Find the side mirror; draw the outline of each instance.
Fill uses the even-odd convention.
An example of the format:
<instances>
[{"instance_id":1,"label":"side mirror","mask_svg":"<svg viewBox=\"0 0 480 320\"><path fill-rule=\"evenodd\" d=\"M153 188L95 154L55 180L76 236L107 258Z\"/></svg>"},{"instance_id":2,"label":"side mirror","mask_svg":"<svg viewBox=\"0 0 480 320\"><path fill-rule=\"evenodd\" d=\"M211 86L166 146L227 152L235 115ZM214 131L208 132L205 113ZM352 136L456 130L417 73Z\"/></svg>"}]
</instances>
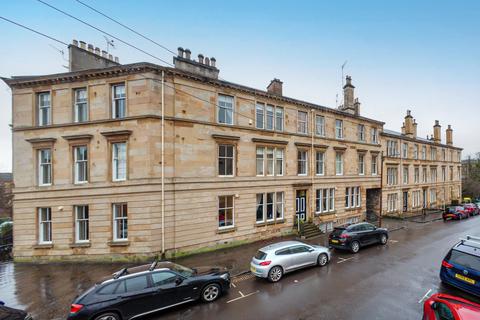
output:
<instances>
[{"instance_id":1,"label":"side mirror","mask_svg":"<svg viewBox=\"0 0 480 320\"><path fill-rule=\"evenodd\" d=\"M312 248L309 248L308 251L311 252L316 251Z\"/></svg>"},{"instance_id":2,"label":"side mirror","mask_svg":"<svg viewBox=\"0 0 480 320\"><path fill-rule=\"evenodd\" d=\"M175 280L175 284L178 285L179 285L183 282L183 278L179 277L178 276Z\"/></svg>"}]
</instances>

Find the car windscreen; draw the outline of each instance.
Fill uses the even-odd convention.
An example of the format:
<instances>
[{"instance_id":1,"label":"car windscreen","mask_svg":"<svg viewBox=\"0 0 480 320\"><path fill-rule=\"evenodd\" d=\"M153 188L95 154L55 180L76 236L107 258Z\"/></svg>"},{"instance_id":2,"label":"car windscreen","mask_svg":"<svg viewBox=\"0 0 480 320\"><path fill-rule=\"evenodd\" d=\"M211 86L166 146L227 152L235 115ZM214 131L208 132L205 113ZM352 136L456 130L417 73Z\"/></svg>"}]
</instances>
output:
<instances>
[{"instance_id":1,"label":"car windscreen","mask_svg":"<svg viewBox=\"0 0 480 320\"><path fill-rule=\"evenodd\" d=\"M257 250L257 252L254 257L256 258L254 259L260 260L264 260L266 258L267 254L264 252L259 250L258 252Z\"/></svg>"},{"instance_id":2,"label":"car windscreen","mask_svg":"<svg viewBox=\"0 0 480 320\"><path fill-rule=\"evenodd\" d=\"M193 276L191 275L195 272L191 269L174 263L172 263L171 269L180 274L183 276L188 277Z\"/></svg>"},{"instance_id":3,"label":"car windscreen","mask_svg":"<svg viewBox=\"0 0 480 320\"><path fill-rule=\"evenodd\" d=\"M480 257L479 257L472 255L456 250L452 250L450 255L449 262L452 263L460 265L471 269L480 271Z\"/></svg>"}]
</instances>

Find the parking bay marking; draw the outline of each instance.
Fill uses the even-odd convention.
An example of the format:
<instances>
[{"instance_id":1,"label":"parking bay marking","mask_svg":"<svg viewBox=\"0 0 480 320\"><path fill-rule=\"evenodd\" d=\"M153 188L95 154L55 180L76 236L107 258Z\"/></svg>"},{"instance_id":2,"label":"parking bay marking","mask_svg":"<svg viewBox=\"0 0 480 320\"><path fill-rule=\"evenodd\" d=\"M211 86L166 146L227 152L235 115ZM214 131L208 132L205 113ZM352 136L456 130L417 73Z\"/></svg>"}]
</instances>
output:
<instances>
[{"instance_id":1,"label":"parking bay marking","mask_svg":"<svg viewBox=\"0 0 480 320\"><path fill-rule=\"evenodd\" d=\"M432 290L433 289L429 289L425 294L418 302L419 304L423 302L428 296Z\"/></svg>"},{"instance_id":2,"label":"parking bay marking","mask_svg":"<svg viewBox=\"0 0 480 320\"><path fill-rule=\"evenodd\" d=\"M339 257L337 258L341 260L336 262L338 263L336 264L341 263L342 263L354 258L354 257L347 258L343 258Z\"/></svg>"},{"instance_id":3,"label":"parking bay marking","mask_svg":"<svg viewBox=\"0 0 480 320\"><path fill-rule=\"evenodd\" d=\"M240 295L241 296L230 300L226 302L227 304L232 302L237 301L241 299L243 299L258 293L260 292L258 289L257 291L244 295L246 294L244 294L240 291L238 291Z\"/></svg>"}]
</instances>

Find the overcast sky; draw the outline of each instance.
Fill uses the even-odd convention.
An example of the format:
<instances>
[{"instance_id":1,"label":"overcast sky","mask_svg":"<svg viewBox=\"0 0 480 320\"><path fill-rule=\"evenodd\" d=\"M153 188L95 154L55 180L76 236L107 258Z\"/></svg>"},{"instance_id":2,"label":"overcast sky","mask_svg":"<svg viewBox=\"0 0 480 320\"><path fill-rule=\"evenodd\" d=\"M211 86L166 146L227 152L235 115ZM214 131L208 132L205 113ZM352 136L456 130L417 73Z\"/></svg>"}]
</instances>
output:
<instances>
[{"instance_id":1,"label":"overcast sky","mask_svg":"<svg viewBox=\"0 0 480 320\"><path fill-rule=\"evenodd\" d=\"M478 130L480 123L479 93L480 49L480 1L319 1L177 1L104 1L82 0L141 32L174 51L179 46L190 48L194 57L199 53L215 57L223 79L264 90L272 78L280 78L284 83L284 95L332 107L336 106L336 96L341 90L341 65L348 60L344 73L352 75L357 95L362 103L361 111L362 115L387 122L385 128L399 131L407 109L411 109L413 116L417 119L419 135L423 137L432 133L434 120L440 120L443 141L447 124L451 124L454 130L454 144L464 148L463 156L480 151ZM63 50L68 59L66 47L0 20L0 76L47 74L67 71L62 65L68 64L57 49ZM33 0L0 1L0 15L24 24L68 43L73 39L83 40L105 49L106 44L102 34ZM44 0L170 62L173 57L166 51L144 40L83 6L74 0L62 1ZM11 171L11 93L8 87L0 80L0 171ZM117 42L113 54L119 56L122 64L143 61L160 62Z\"/></svg>"}]
</instances>

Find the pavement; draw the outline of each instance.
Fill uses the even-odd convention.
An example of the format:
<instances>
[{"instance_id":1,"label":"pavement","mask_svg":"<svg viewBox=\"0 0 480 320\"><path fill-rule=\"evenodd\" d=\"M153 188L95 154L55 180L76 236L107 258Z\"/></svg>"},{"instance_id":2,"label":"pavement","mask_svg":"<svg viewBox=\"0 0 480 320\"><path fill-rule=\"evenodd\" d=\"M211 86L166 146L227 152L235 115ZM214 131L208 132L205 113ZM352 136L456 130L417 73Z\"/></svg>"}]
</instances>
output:
<instances>
[{"instance_id":1,"label":"pavement","mask_svg":"<svg viewBox=\"0 0 480 320\"><path fill-rule=\"evenodd\" d=\"M333 251L332 259L326 267L315 267L287 274L279 283L272 284L246 273L251 257L258 248L281 239L258 242L235 248L226 249L184 258L177 261L188 266L211 265L226 265L234 275L231 291L212 304L193 303L161 312L147 319L212 319L266 319L421 319L421 299L426 293L445 292L456 294L478 302L478 299L441 285L438 276L441 260L458 239L468 234L479 235L480 215L466 220L445 222L433 220L425 223L388 219L382 221L391 230L389 242L386 246L373 246L363 249L356 255L345 252ZM0 264L0 300L11 306L25 309L33 314L36 319L65 319L70 304L76 295L87 289L99 279L125 266L124 264L20 264L9 262ZM327 237L322 236L307 242L324 245Z\"/></svg>"}]
</instances>

